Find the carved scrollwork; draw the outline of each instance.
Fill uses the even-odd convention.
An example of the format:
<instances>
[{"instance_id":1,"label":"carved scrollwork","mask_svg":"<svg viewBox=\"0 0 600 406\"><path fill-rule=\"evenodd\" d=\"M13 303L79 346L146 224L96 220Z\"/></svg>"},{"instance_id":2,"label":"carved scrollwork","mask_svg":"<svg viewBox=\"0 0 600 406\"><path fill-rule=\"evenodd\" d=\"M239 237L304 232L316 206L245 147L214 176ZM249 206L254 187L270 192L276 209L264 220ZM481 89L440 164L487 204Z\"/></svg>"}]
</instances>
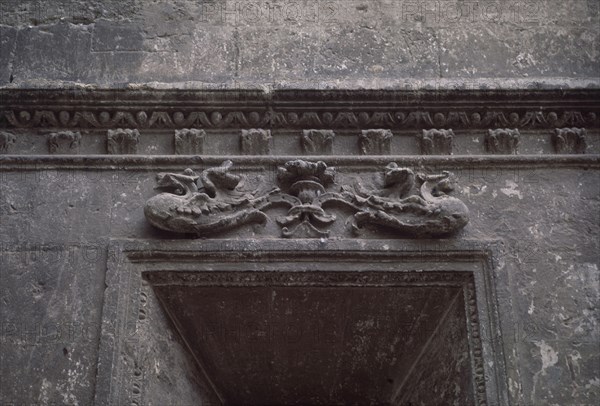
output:
<instances>
[{"instance_id":1,"label":"carved scrollwork","mask_svg":"<svg viewBox=\"0 0 600 406\"><path fill-rule=\"evenodd\" d=\"M394 230L399 237L440 237L450 235L463 228L468 222L468 210L462 201L448 195L453 189L454 176L448 172L434 175L416 174L410 169L398 167L396 163L390 163L382 173L383 183L375 188L366 187L359 182L352 186L335 187L336 171L325 163L295 160L287 162L278 169L277 180L280 188L274 187L268 192L247 193L238 189L243 176L230 173L232 161L225 161L220 167L207 169L199 175L187 168L182 174L162 173L157 176L157 187L162 193L149 199L145 206L145 216L151 224L163 230L207 236L251 224L264 224L271 218L268 213L272 207L283 205L289 207L287 214L272 219L281 227L281 235L286 238L324 238L330 236L330 229L341 214L330 212L335 208L344 208L340 212L351 212L350 222L355 233L365 226L385 227Z\"/></svg>"},{"instance_id":2,"label":"carved scrollwork","mask_svg":"<svg viewBox=\"0 0 600 406\"><path fill-rule=\"evenodd\" d=\"M329 231L320 229L319 226L329 226L336 220L336 216L328 213L321 207L323 202L321 198L325 195L326 187L334 181L335 173L334 168L328 168L326 164L321 161L314 163L301 160L297 160L288 162L278 170L278 181L290 195L297 199L289 210L287 216L277 218L277 223L283 227L282 231L283 237L298 237L302 238L321 237L329 237Z\"/></svg>"}]
</instances>

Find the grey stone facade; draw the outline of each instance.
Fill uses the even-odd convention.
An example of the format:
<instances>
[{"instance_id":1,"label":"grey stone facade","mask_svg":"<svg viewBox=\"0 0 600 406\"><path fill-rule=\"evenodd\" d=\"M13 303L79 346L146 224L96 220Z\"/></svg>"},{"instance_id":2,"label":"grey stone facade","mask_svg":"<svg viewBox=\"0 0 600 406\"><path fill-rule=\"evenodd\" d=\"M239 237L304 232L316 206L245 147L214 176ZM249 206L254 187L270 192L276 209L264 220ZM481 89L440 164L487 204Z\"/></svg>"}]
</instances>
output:
<instances>
[{"instance_id":1,"label":"grey stone facade","mask_svg":"<svg viewBox=\"0 0 600 406\"><path fill-rule=\"evenodd\" d=\"M242 387L253 403L325 403L333 401L392 404L591 405L600 401L599 301L600 155L600 40L598 2L581 0L517 2L309 1L242 2L232 1L2 1L0 12L0 405L105 404L239 404L236 382L239 365L253 366ZM364 314L385 327L354 331L348 348L327 341L293 344L269 341L273 359L281 361L279 350L304 355L312 373L340 384L339 398L315 390L313 399L291 390L297 377L282 379L279 389L268 390L269 369L248 354L228 359L226 351L240 351L231 335L221 335L219 345L197 338L200 325L219 307L208 299L220 288L267 289L292 303L300 293L330 306L333 316L344 306L367 307L358 292L366 288L385 291ZM368 345L361 353L358 338L386 345L389 302L397 296L402 310L414 304L431 324L410 332L402 351L391 350L380 357L402 360L386 369ZM340 381L327 356L352 353L342 372L370 385L350 391L352 380ZM223 318L253 320L266 311L257 305ZM414 288L419 285L447 311L428 307ZM338 319L305 310L296 323ZM412 312L389 323L415 325ZM191 179L188 195L173 186ZM332 289L332 296L317 296L318 289ZM374 371L360 378L365 365Z\"/></svg>"}]
</instances>

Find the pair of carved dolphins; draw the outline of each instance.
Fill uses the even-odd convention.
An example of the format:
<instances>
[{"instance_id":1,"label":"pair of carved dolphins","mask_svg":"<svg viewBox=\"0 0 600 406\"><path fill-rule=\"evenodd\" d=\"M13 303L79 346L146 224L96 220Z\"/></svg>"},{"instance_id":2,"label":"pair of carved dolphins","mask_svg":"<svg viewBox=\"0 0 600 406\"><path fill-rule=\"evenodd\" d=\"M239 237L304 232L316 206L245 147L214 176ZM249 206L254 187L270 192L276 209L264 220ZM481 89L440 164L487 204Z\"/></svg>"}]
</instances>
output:
<instances>
[{"instance_id":1,"label":"pair of carved dolphins","mask_svg":"<svg viewBox=\"0 0 600 406\"><path fill-rule=\"evenodd\" d=\"M461 230L468 222L468 209L462 201L448 195L453 189L452 175L448 172L434 175L415 174L410 168L402 168L391 162L383 172L383 187L369 190L358 182L351 186L342 186L340 192L326 192L326 188L334 179L334 171L321 161L316 163L296 160L286 163L280 170L280 182L289 185L288 194L277 187L263 194L242 192L238 189L243 177L230 172L232 161L226 161L219 167L206 169L199 176L189 168L182 173L161 173L157 175L157 190L163 192L147 200L144 210L147 220L154 226L168 231L206 236L254 223L266 223L269 218L266 212L271 206L284 204L291 207L287 217L276 219L281 226L295 223L305 227L310 233L302 233L301 238L327 236L328 231L322 231L319 227L327 226L335 221L335 215L326 214L322 206L340 204L353 209L353 228L357 230L367 225L376 225L394 229L400 237L443 237ZM283 237L291 237L296 235L284 227Z\"/></svg>"}]
</instances>

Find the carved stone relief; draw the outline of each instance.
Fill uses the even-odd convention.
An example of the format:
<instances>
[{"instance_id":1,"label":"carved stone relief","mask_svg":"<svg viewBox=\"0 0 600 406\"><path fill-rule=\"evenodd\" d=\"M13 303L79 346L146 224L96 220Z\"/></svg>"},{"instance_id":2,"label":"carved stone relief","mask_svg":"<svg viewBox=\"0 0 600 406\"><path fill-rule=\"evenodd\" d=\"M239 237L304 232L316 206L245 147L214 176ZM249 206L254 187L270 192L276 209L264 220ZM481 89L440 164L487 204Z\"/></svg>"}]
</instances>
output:
<instances>
[{"instance_id":1,"label":"carved stone relief","mask_svg":"<svg viewBox=\"0 0 600 406\"><path fill-rule=\"evenodd\" d=\"M248 130L242 130L241 139L241 149L243 155L269 155L271 151L271 140L272 138L270 130L258 129L250 129Z\"/></svg>"},{"instance_id":2,"label":"carved stone relief","mask_svg":"<svg viewBox=\"0 0 600 406\"><path fill-rule=\"evenodd\" d=\"M135 129L117 129L115 130L108 130L107 135L107 143L108 153L113 155L124 154L136 154L140 135L139 131Z\"/></svg>"},{"instance_id":3,"label":"carved stone relief","mask_svg":"<svg viewBox=\"0 0 600 406\"><path fill-rule=\"evenodd\" d=\"M428 130L423 130L419 137L421 145L421 153L424 155L451 155L453 146L454 134L452 129L432 129Z\"/></svg>"},{"instance_id":4,"label":"carved stone relief","mask_svg":"<svg viewBox=\"0 0 600 406\"><path fill-rule=\"evenodd\" d=\"M180 130L175 130L175 134L174 138L175 144L175 151L177 155L198 155L203 153L204 141L206 134L204 130L196 129L182 129Z\"/></svg>"},{"instance_id":5,"label":"carved stone relief","mask_svg":"<svg viewBox=\"0 0 600 406\"><path fill-rule=\"evenodd\" d=\"M520 133L518 129L499 129L491 130L490 128L485 140L486 151L489 153L498 154L517 154L517 150L520 140Z\"/></svg>"},{"instance_id":6,"label":"carved stone relief","mask_svg":"<svg viewBox=\"0 0 600 406\"><path fill-rule=\"evenodd\" d=\"M329 155L333 153L333 141L335 137L334 131L330 130L319 130L312 129L308 130L303 130L303 135L301 139L303 150L305 154L318 155Z\"/></svg>"},{"instance_id":7,"label":"carved stone relief","mask_svg":"<svg viewBox=\"0 0 600 406\"><path fill-rule=\"evenodd\" d=\"M359 137L359 143L360 153L363 155L387 155L391 154L391 142L393 135L389 129L371 129L369 130L363 130Z\"/></svg>"},{"instance_id":8,"label":"carved stone relief","mask_svg":"<svg viewBox=\"0 0 600 406\"><path fill-rule=\"evenodd\" d=\"M78 154L81 140L82 137L80 132L62 131L48 134L47 139L49 153L54 154Z\"/></svg>"},{"instance_id":9,"label":"carved stone relief","mask_svg":"<svg viewBox=\"0 0 600 406\"><path fill-rule=\"evenodd\" d=\"M585 154L587 148L586 133L585 128L556 128L553 137L553 142L556 153L561 154Z\"/></svg>"},{"instance_id":10,"label":"carved stone relief","mask_svg":"<svg viewBox=\"0 0 600 406\"><path fill-rule=\"evenodd\" d=\"M439 237L451 235L464 227L468 222L468 210L462 201L449 195L454 188L454 176L448 172L431 175L415 173L411 169L398 167L396 163L390 163L383 171L383 185L356 183L350 186L335 187L335 170L322 161L316 162L296 160L287 162L278 169L277 178L278 188L274 185L257 185L253 192L245 192L238 187L244 178L240 175L229 173L233 162L225 161L220 167L207 169L199 175L189 168L180 174L162 173L157 176L157 190L163 192L147 200L144 211L147 219L154 227L169 231L207 236L250 224L263 224L272 219L281 227L281 236L299 238L321 238L330 236L329 227L338 220L349 224L352 231L357 234L363 226L379 226L392 230L400 237ZM271 217L268 210L276 206L289 207L287 215ZM354 213L339 220L341 213Z\"/></svg>"},{"instance_id":11,"label":"carved stone relief","mask_svg":"<svg viewBox=\"0 0 600 406\"><path fill-rule=\"evenodd\" d=\"M359 128L363 126L373 127L414 128L452 126L457 128L472 129L509 127L514 128L554 128L562 126L599 126L599 116L596 112L567 110L543 112L538 111L510 112L495 110L475 109L449 112L440 110L422 111L407 110L395 112L383 110L357 113L352 111L303 111L283 112L270 110L246 112L238 111L230 112L178 111L173 113L165 111L155 111L150 113L125 111L121 109L100 112L86 111L75 107L68 111L37 110L33 112L11 109L5 112L6 119L11 126L18 128L43 127L77 127L112 128L125 125L130 128L231 128L259 126L277 128L295 127L306 128Z\"/></svg>"},{"instance_id":12,"label":"carved stone relief","mask_svg":"<svg viewBox=\"0 0 600 406\"><path fill-rule=\"evenodd\" d=\"M4 154L10 151L11 147L15 144L16 140L16 138L14 134L6 132L0 132L0 154Z\"/></svg>"},{"instance_id":13,"label":"carved stone relief","mask_svg":"<svg viewBox=\"0 0 600 406\"><path fill-rule=\"evenodd\" d=\"M376 91L359 90L316 92L306 90L242 91L225 92L217 97L215 92L189 91L184 95L169 91L152 92L128 90L115 99L109 90L75 95L62 91L51 97L36 91L6 89L0 99L0 130L30 129L39 131L19 131L19 141L10 148L10 155L37 155L51 153L36 134L64 131L81 131L82 139L78 154L85 155L135 153L135 141L125 141L136 133L126 135L118 133L146 129L152 130L144 140L144 149L158 155L203 155L210 142L210 154L227 156L234 155L359 155L413 154L415 148L426 155L475 155L482 154L517 155L516 139L511 136L505 137L501 131L528 131L527 143L518 143L518 153L522 155L549 155L548 142L552 141L558 154L580 154L583 150L582 141L576 141L577 146L568 146L570 136L552 134L568 129L587 130L587 155L597 155L600 147L596 140L600 123L600 103L594 90L528 92L524 95L513 92L459 91L440 98L438 92ZM99 151L96 142L85 140L89 128L92 139L99 133L95 130L112 131L113 144L125 143L129 145L109 146L106 151ZM238 148L221 149L212 143L212 137L232 137L241 137ZM348 134L356 134L359 139L354 148L347 145ZM465 139L478 133L482 149ZM408 133L416 134L413 140L390 138L403 136ZM516 97L520 97L518 105L513 104ZM449 128L459 131L454 136Z\"/></svg>"}]
</instances>

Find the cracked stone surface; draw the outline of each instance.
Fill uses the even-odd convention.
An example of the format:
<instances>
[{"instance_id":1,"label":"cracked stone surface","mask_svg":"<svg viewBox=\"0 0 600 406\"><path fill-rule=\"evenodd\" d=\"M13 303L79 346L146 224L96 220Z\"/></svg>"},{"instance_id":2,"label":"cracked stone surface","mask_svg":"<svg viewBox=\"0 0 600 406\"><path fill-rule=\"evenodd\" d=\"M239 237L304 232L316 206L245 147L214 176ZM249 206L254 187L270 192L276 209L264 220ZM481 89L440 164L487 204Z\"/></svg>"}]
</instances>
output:
<instances>
[{"instance_id":1,"label":"cracked stone surface","mask_svg":"<svg viewBox=\"0 0 600 406\"><path fill-rule=\"evenodd\" d=\"M1 86L59 86L65 83L82 85L119 86L151 83L156 86L298 87L401 88L444 87L491 88L522 87L599 87L600 21L597 2L588 0L541 0L523 3L429 1L355 0L307 1L289 0L241 2L234 0L188 1L127 0L123 1L29 0L23 1L3 0L0 16L2 64Z\"/></svg>"}]
</instances>

